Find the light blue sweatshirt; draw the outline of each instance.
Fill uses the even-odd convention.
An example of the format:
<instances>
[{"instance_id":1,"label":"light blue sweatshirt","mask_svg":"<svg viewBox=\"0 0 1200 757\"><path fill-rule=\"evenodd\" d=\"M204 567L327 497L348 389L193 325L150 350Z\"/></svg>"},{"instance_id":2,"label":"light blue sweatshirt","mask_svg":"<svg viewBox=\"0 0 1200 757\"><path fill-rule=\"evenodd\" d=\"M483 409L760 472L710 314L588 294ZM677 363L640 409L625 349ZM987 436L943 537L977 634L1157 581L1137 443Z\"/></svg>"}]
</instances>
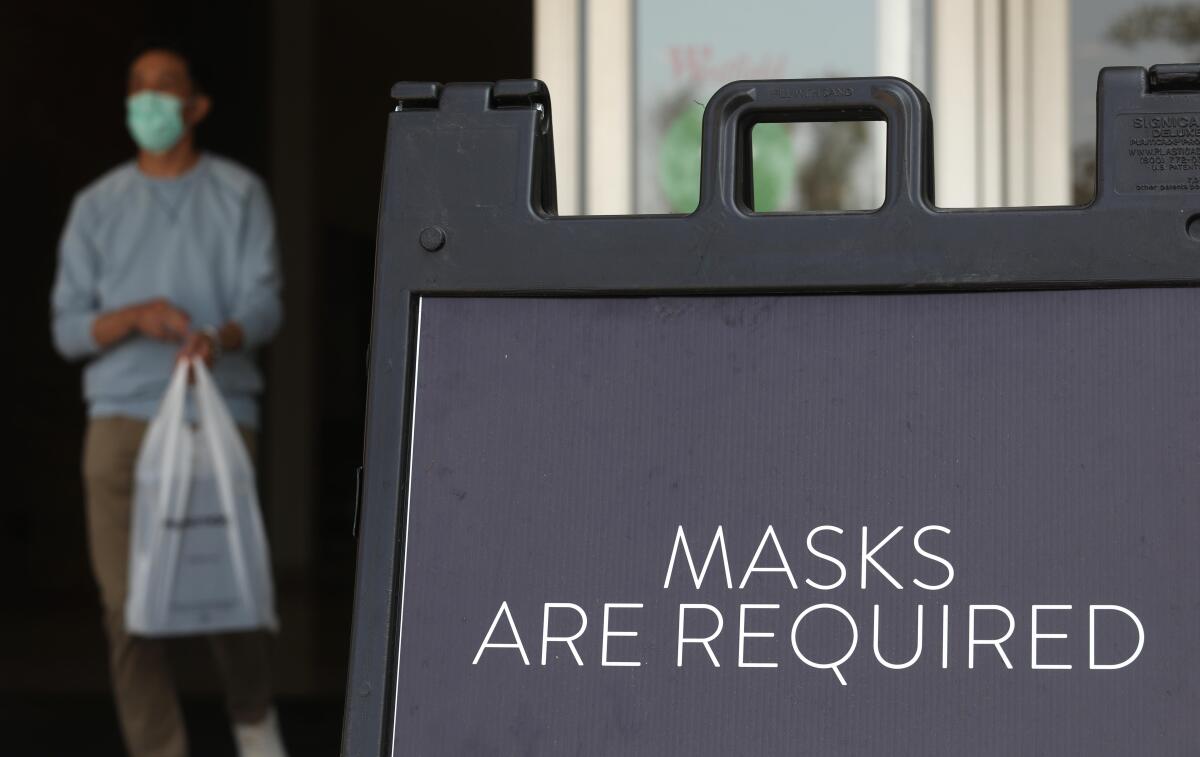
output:
<instances>
[{"instance_id":1,"label":"light blue sweatshirt","mask_svg":"<svg viewBox=\"0 0 1200 757\"><path fill-rule=\"evenodd\" d=\"M147 419L154 415L172 373L179 345L134 335L102 351L92 336L96 316L125 306L163 297L189 314L193 328L218 327L231 320L241 325L246 343L241 349L220 355L213 366L214 377L237 423L257 427L262 378L254 360L254 350L274 336L282 321L281 286L273 218L268 194L260 179L232 161L205 153L191 170L176 179L155 179L142 174L132 161L115 168L84 189L75 198L60 243L58 269L51 296L53 340L58 351L69 360L90 359L84 371L84 395L91 417L119 415Z\"/></svg>"}]
</instances>

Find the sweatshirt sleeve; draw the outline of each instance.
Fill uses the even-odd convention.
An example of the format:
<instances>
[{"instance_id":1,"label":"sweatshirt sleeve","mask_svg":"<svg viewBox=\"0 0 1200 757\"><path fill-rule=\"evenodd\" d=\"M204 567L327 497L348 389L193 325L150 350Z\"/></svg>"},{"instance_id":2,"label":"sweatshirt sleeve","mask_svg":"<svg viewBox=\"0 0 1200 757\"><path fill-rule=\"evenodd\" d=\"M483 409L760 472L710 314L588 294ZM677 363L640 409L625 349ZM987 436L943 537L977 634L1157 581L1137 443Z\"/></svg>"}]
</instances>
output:
<instances>
[{"instance_id":1,"label":"sweatshirt sleeve","mask_svg":"<svg viewBox=\"0 0 1200 757\"><path fill-rule=\"evenodd\" d=\"M270 201L264 186L256 181L252 185L247 197L246 213L243 221L242 248L240 252L239 289L233 311L232 320L241 326L244 340L243 349L252 350L266 343L275 335L282 323L283 311L281 299L282 277L279 265L274 219Z\"/></svg>"},{"instance_id":2,"label":"sweatshirt sleeve","mask_svg":"<svg viewBox=\"0 0 1200 757\"><path fill-rule=\"evenodd\" d=\"M83 202L78 196L73 203L59 245L57 270L51 293L52 334L54 346L63 357L69 360L80 360L97 354L100 349L92 334L93 323L98 314L97 289L98 260L96 250L89 240L87 216Z\"/></svg>"}]
</instances>

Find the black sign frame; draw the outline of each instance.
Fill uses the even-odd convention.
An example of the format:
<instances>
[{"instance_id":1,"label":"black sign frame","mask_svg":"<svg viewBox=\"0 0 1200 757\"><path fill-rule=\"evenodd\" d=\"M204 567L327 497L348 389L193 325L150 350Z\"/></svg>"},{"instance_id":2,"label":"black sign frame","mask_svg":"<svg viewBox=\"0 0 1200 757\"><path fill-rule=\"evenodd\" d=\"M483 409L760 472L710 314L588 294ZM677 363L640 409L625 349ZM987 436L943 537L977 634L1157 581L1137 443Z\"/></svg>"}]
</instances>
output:
<instances>
[{"instance_id":1,"label":"black sign frame","mask_svg":"<svg viewBox=\"0 0 1200 757\"><path fill-rule=\"evenodd\" d=\"M931 114L927 100L913 85L896 78L876 78L734 82L717 91L704 110L700 207L688 215L559 217L556 212L550 98L544 83L531 79L472 84L397 83L391 93L398 103L389 120L379 216L368 397L352 638L342 751L355 757L390 753L403 557L413 386L416 309L422 296L596 296L867 292L910 292L1199 286L1200 282L1200 185L1156 184L1123 149L1121 130L1134 118L1200 113L1200 65L1105 68L1099 76L1096 197L1085 207L942 209L934 204ZM750 129L760 121L884 120L887 125L886 191L881 208L863 212L754 214L749 169Z\"/></svg>"}]
</instances>

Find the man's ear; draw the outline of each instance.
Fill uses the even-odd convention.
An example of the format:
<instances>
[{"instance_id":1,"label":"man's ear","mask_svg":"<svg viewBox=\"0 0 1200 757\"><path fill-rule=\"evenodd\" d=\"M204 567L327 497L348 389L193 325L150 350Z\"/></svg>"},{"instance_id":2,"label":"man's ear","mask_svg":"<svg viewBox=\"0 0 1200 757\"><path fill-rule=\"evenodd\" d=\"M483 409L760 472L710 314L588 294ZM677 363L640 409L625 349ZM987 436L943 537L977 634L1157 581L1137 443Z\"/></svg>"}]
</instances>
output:
<instances>
[{"instance_id":1,"label":"man's ear","mask_svg":"<svg viewBox=\"0 0 1200 757\"><path fill-rule=\"evenodd\" d=\"M194 127L200 123L208 114L212 107L212 100L208 95L202 94L197 94L190 99L185 110L185 119L190 127Z\"/></svg>"}]
</instances>

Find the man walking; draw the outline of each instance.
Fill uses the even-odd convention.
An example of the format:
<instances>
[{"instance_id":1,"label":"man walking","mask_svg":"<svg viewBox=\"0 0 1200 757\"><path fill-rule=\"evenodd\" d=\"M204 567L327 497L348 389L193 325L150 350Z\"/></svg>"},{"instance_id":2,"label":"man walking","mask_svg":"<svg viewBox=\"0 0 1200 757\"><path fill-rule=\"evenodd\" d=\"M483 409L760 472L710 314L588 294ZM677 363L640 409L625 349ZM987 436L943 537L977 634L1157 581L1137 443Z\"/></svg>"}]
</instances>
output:
<instances>
[{"instance_id":1,"label":"man walking","mask_svg":"<svg viewBox=\"0 0 1200 757\"><path fill-rule=\"evenodd\" d=\"M112 683L125 742L134 757L178 757L187 753L185 731L162 640L132 636L123 628L135 460L148 421L155 413L177 359L197 356L207 361L253 456L262 381L253 351L273 337L281 322L280 277L272 212L263 182L239 164L198 150L193 133L213 103L194 79L188 58L177 49L157 45L145 50L130 64L126 122L138 149L137 158L112 170L77 194L61 239L58 269L52 292L53 339L58 351L69 360L87 359L83 387L89 415L83 459L90 560L101 594L110 653ZM241 755L284 755L272 706L266 632L214 634L210 643L224 682L236 740Z\"/></svg>"}]
</instances>

